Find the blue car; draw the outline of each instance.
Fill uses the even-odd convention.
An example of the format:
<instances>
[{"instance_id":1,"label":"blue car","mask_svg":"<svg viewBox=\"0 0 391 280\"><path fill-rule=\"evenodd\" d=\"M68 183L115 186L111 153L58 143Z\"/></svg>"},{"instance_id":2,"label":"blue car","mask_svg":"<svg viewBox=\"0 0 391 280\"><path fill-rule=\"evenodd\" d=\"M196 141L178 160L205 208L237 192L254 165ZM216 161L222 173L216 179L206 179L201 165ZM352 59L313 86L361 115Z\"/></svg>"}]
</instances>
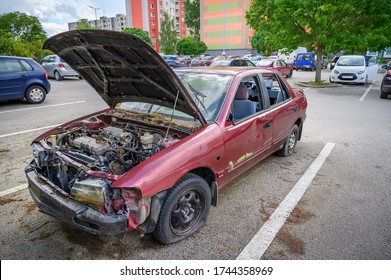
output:
<instances>
[{"instance_id":1,"label":"blue car","mask_svg":"<svg viewBox=\"0 0 391 280\"><path fill-rule=\"evenodd\" d=\"M181 62L177 56L171 55L164 55L162 56L163 58L170 67L175 68L180 67Z\"/></svg>"},{"instance_id":2,"label":"blue car","mask_svg":"<svg viewBox=\"0 0 391 280\"><path fill-rule=\"evenodd\" d=\"M5 56L0 56L0 100L16 100L25 98L30 103L35 104L42 103L45 99L51 88L48 80L48 76L46 72L37 62L30 58Z\"/></svg>"},{"instance_id":3,"label":"blue car","mask_svg":"<svg viewBox=\"0 0 391 280\"><path fill-rule=\"evenodd\" d=\"M301 69L302 70L312 70L310 71L316 70L316 65L315 56L313 53L309 52L304 52L306 53L298 53L295 59L294 68L297 70Z\"/></svg>"}]
</instances>

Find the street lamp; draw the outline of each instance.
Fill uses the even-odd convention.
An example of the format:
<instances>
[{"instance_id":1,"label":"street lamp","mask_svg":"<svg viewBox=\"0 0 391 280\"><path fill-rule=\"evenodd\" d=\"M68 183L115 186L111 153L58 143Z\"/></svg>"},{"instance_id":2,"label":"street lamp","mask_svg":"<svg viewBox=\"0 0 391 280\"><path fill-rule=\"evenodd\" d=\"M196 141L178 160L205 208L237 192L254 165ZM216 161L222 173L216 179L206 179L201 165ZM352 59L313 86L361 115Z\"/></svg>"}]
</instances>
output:
<instances>
[{"instance_id":1,"label":"street lamp","mask_svg":"<svg viewBox=\"0 0 391 280\"><path fill-rule=\"evenodd\" d=\"M96 8L92 6L88 6L93 9L94 9L95 13L95 19L97 22L97 10L101 8Z\"/></svg>"}]
</instances>

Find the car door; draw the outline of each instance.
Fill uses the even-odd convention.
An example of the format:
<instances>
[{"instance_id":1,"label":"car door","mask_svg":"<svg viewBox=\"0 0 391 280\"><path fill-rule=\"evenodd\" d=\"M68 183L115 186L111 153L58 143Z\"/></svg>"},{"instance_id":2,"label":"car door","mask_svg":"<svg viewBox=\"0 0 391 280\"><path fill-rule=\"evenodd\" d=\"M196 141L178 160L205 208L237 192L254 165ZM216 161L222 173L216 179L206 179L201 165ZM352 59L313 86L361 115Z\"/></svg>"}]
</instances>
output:
<instances>
[{"instance_id":1,"label":"car door","mask_svg":"<svg viewBox=\"0 0 391 280\"><path fill-rule=\"evenodd\" d=\"M285 76L289 75L289 68L286 63L282 60L277 60L277 67L279 72L282 73L283 76Z\"/></svg>"},{"instance_id":2,"label":"car door","mask_svg":"<svg viewBox=\"0 0 391 280\"><path fill-rule=\"evenodd\" d=\"M227 119L224 130L224 138L226 154L223 171L224 175L222 179L223 183L228 181L235 177L241 168L240 167L253 160L257 160L265 157L271 146L271 142L273 130L268 111L266 110L265 101L262 96L262 92L260 80L256 74L242 79L237 89L237 93L240 87L246 86L248 99L244 100L240 100L234 99L231 104L231 111ZM248 115L241 114L240 118L235 117L238 113L234 103L239 101L245 103L255 105L254 109L247 109L250 111Z\"/></svg>"},{"instance_id":3,"label":"car door","mask_svg":"<svg viewBox=\"0 0 391 280\"><path fill-rule=\"evenodd\" d=\"M0 60L0 99L6 100L9 99L16 99L23 98L24 94L25 84L29 77L28 72L24 70L22 66L17 58L10 58L2 57Z\"/></svg>"},{"instance_id":4,"label":"car door","mask_svg":"<svg viewBox=\"0 0 391 280\"><path fill-rule=\"evenodd\" d=\"M378 70L378 64L375 56L371 56L366 64L366 70L368 75L368 79L369 81L373 81L377 78L376 77Z\"/></svg>"}]
</instances>

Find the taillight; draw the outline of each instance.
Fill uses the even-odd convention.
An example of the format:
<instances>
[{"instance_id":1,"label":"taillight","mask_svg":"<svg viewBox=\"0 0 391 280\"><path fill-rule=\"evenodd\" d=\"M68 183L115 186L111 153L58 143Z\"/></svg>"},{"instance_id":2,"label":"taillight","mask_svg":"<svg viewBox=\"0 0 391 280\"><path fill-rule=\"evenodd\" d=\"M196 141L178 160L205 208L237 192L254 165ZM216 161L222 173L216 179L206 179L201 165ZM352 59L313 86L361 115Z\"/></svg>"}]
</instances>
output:
<instances>
[{"instance_id":1,"label":"taillight","mask_svg":"<svg viewBox=\"0 0 391 280\"><path fill-rule=\"evenodd\" d=\"M60 67L65 68L64 64L60 63L57 65Z\"/></svg>"},{"instance_id":2,"label":"taillight","mask_svg":"<svg viewBox=\"0 0 391 280\"><path fill-rule=\"evenodd\" d=\"M175 59L175 64L180 64L180 61L176 60Z\"/></svg>"},{"instance_id":3,"label":"taillight","mask_svg":"<svg viewBox=\"0 0 391 280\"><path fill-rule=\"evenodd\" d=\"M44 76L47 81L48 79L48 75L45 69L44 72Z\"/></svg>"},{"instance_id":4,"label":"taillight","mask_svg":"<svg viewBox=\"0 0 391 280\"><path fill-rule=\"evenodd\" d=\"M390 76L391 78L391 69L387 70L387 76Z\"/></svg>"}]
</instances>

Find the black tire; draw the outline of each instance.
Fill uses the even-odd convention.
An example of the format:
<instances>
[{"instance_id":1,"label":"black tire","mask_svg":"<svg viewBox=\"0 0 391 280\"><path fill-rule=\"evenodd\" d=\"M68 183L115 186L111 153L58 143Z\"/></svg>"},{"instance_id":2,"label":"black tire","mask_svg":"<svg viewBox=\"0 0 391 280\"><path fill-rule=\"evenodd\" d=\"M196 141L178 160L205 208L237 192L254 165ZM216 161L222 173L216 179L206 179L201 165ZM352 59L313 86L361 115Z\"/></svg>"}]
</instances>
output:
<instances>
[{"instance_id":1,"label":"black tire","mask_svg":"<svg viewBox=\"0 0 391 280\"><path fill-rule=\"evenodd\" d=\"M177 242L188 237L201 228L204 224L208 215L211 203L211 193L210 188L206 181L198 175L192 174L187 174L176 183L173 188L168 191L166 198L161 209L159 217L154 233L155 238L164 244L169 244Z\"/></svg>"},{"instance_id":2,"label":"black tire","mask_svg":"<svg viewBox=\"0 0 391 280\"><path fill-rule=\"evenodd\" d=\"M54 74L54 76L57 81L61 81L63 78L58 71L55 71Z\"/></svg>"},{"instance_id":3,"label":"black tire","mask_svg":"<svg viewBox=\"0 0 391 280\"><path fill-rule=\"evenodd\" d=\"M388 97L388 93L387 93L382 90L381 90L380 94L380 98L383 99L387 99Z\"/></svg>"},{"instance_id":4,"label":"black tire","mask_svg":"<svg viewBox=\"0 0 391 280\"><path fill-rule=\"evenodd\" d=\"M32 104L37 104L41 103L45 100L46 96L46 91L43 87L36 85L32 85L27 89L25 93L25 97L28 102Z\"/></svg>"},{"instance_id":5,"label":"black tire","mask_svg":"<svg viewBox=\"0 0 391 280\"><path fill-rule=\"evenodd\" d=\"M331 79L330 75L329 77L329 81L330 83L334 83Z\"/></svg>"},{"instance_id":6,"label":"black tire","mask_svg":"<svg viewBox=\"0 0 391 280\"><path fill-rule=\"evenodd\" d=\"M292 155L296 146L298 140L299 134L299 127L295 124L292 129L283 146L277 153L279 155L284 157Z\"/></svg>"},{"instance_id":7,"label":"black tire","mask_svg":"<svg viewBox=\"0 0 391 280\"><path fill-rule=\"evenodd\" d=\"M293 73L293 71L292 69L286 77L287 78L291 78Z\"/></svg>"}]
</instances>

